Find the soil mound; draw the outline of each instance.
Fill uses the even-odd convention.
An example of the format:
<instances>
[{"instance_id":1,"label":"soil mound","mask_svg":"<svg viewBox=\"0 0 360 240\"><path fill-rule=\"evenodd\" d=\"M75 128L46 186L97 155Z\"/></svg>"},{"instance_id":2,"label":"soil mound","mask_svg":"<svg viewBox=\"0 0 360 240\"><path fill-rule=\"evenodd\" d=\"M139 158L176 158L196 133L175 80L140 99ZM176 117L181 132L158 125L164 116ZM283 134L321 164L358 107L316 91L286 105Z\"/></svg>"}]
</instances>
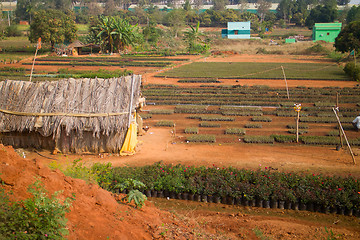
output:
<instances>
[{"instance_id":1,"label":"soil mound","mask_svg":"<svg viewBox=\"0 0 360 240\"><path fill-rule=\"evenodd\" d=\"M174 217L169 213L161 211L154 207L153 204L147 201L145 206L141 209L136 209L131 206L116 202L123 196L116 196L94 184L86 184L85 181L68 177L58 170L54 171L43 165L36 159L31 159L22 158L14 151L12 147L6 147L0 144L0 176L5 185L5 189L13 191L12 200L20 200L31 196L27 191L28 186L35 182L36 177L40 178L48 192L52 194L56 191L64 191L59 196L60 200L75 194L75 200L72 204L71 210L67 215L68 221L67 225L70 233L67 237L69 239L120 239L124 240L129 239L152 239L161 237L161 226L165 224L172 224L171 219Z\"/></svg>"}]
</instances>

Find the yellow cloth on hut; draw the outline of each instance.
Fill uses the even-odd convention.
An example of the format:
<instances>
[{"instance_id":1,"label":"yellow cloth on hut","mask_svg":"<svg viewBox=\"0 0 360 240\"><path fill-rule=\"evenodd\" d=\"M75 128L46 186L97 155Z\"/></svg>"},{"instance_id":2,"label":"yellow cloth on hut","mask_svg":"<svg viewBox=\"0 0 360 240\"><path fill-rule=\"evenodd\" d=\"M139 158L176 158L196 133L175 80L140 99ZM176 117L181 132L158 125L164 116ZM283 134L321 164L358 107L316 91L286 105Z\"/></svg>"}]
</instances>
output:
<instances>
[{"instance_id":1,"label":"yellow cloth on hut","mask_svg":"<svg viewBox=\"0 0 360 240\"><path fill-rule=\"evenodd\" d=\"M120 155L122 156L127 155L133 155L135 152L135 148L138 141L137 140L137 124L134 122L130 124L130 125L126 135L125 140L122 147L120 151Z\"/></svg>"}]
</instances>

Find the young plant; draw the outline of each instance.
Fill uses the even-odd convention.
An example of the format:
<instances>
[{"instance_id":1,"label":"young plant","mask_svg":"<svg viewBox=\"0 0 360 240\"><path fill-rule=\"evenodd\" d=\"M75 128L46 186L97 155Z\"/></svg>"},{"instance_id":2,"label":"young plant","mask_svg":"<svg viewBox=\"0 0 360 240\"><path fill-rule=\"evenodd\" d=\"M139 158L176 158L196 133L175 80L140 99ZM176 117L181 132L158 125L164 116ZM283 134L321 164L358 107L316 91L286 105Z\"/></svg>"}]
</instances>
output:
<instances>
[{"instance_id":1,"label":"young plant","mask_svg":"<svg viewBox=\"0 0 360 240\"><path fill-rule=\"evenodd\" d=\"M68 234L66 226L67 220L64 215L68 212L72 202L76 198L67 198L62 202L56 197L61 193L56 191L53 195L48 196L47 192L40 180L36 180L35 183L29 186L28 191L33 195L30 198L10 204L8 197L1 188L0 194L0 221L0 237L3 239L64 239L64 236Z\"/></svg>"}]
</instances>

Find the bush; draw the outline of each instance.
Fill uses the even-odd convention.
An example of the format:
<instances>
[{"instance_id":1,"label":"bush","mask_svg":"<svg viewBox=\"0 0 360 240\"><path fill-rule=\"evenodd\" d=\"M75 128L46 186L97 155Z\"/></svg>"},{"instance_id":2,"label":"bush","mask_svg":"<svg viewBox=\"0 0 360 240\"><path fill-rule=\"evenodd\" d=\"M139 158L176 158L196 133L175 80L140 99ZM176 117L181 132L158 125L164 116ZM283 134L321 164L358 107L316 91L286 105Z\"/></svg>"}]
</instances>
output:
<instances>
[{"instance_id":1,"label":"bush","mask_svg":"<svg viewBox=\"0 0 360 240\"><path fill-rule=\"evenodd\" d=\"M228 128L225 130L225 134L230 134L241 135L245 135L246 131L244 129L238 128Z\"/></svg>"},{"instance_id":2,"label":"bush","mask_svg":"<svg viewBox=\"0 0 360 240\"><path fill-rule=\"evenodd\" d=\"M247 123L246 125L245 123L245 128L262 128L262 124L258 123Z\"/></svg>"},{"instance_id":3,"label":"bush","mask_svg":"<svg viewBox=\"0 0 360 240\"><path fill-rule=\"evenodd\" d=\"M289 143L296 142L296 136L290 135L292 136L286 135L272 135L272 136L275 140L276 142L283 143Z\"/></svg>"},{"instance_id":4,"label":"bush","mask_svg":"<svg viewBox=\"0 0 360 240\"><path fill-rule=\"evenodd\" d=\"M5 31L6 31L6 37L18 37L22 35L21 31L19 29L18 31L17 25L11 25L7 27Z\"/></svg>"},{"instance_id":5,"label":"bush","mask_svg":"<svg viewBox=\"0 0 360 240\"><path fill-rule=\"evenodd\" d=\"M235 118L220 116L203 116L199 119L202 121L235 121Z\"/></svg>"},{"instance_id":6,"label":"bush","mask_svg":"<svg viewBox=\"0 0 360 240\"><path fill-rule=\"evenodd\" d=\"M174 122L172 121L165 120L162 120L158 121L155 125L155 126L168 127L172 127L174 126Z\"/></svg>"},{"instance_id":7,"label":"bush","mask_svg":"<svg viewBox=\"0 0 360 240\"><path fill-rule=\"evenodd\" d=\"M150 110L149 113L152 114L156 114L169 115L174 114L174 110L170 109L152 109L154 110Z\"/></svg>"},{"instance_id":8,"label":"bush","mask_svg":"<svg viewBox=\"0 0 360 240\"><path fill-rule=\"evenodd\" d=\"M261 116L264 114L260 111L223 111L222 114L228 116Z\"/></svg>"},{"instance_id":9,"label":"bush","mask_svg":"<svg viewBox=\"0 0 360 240\"><path fill-rule=\"evenodd\" d=\"M176 106L174 112L177 113L207 113L207 106L199 105L182 105L180 106Z\"/></svg>"},{"instance_id":10,"label":"bush","mask_svg":"<svg viewBox=\"0 0 360 240\"><path fill-rule=\"evenodd\" d=\"M245 136L244 138L244 142L247 143L274 143L274 138L271 136Z\"/></svg>"},{"instance_id":11,"label":"bush","mask_svg":"<svg viewBox=\"0 0 360 240\"><path fill-rule=\"evenodd\" d=\"M187 137L187 141L192 142L212 142L212 143L216 142L216 137L213 135L200 134L198 135L194 135Z\"/></svg>"},{"instance_id":12,"label":"bush","mask_svg":"<svg viewBox=\"0 0 360 240\"><path fill-rule=\"evenodd\" d=\"M66 226L67 218L66 220L65 215L68 211L74 198L66 198L62 203L57 197L60 192L56 192L49 197L41 181L36 179L35 183L29 186L28 190L32 195L32 197L19 202L10 203L9 198L2 188L0 190L0 239L64 239L64 236L68 234Z\"/></svg>"},{"instance_id":13,"label":"bush","mask_svg":"<svg viewBox=\"0 0 360 240\"><path fill-rule=\"evenodd\" d=\"M298 127L300 129L307 129L310 127L306 124L299 124ZM296 124L289 124L288 123L287 128L292 129L296 129Z\"/></svg>"},{"instance_id":14,"label":"bush","mask_svg":"<svg viewBox=\"0 0 360 240\"><path fill-rule=\"evenodd\" d=\"M336 145L340 144L340 141L338 137L320 136L304 136L300 139L306 144L324 145Z\"/></svg>"},{"instance_id":15,"label":"bush","mask_svg":"<svg viewBox=\"0 0 360 240\"><path fill-rule=\"evenodd\" d=\"M344 70L345 74L349 76L352 80L356 81L360 81L360 66L355 66L355 63L351 62L350 62L345 65Z\"/></svg>"},{"instance_id":16,"label":"bush","mask_svg":"<svg viewBox=\"0 0 360 240\"><path fill-rule=\"evenodd\" d=\"M270 122L273 120L269 117L263 116L256 116L252 118L251 117L251 121L260 122Z\"/></svg>"},{"instance_id":17,"label":"bush","mask_svg":"<svg viewBox=\"0 0 360 240\"><path fill-rule=\"evenodd\" d=\"M216 128L214 127L218 128L222 126L221 125L217 123L203 122L198 125L201 127L211 127Z\"/></svg>"},{"instance_id":18,"label":"bush","mask_svg":"<svg viewBox=\"0 0 360 240\"><path fill-rule=\"evenodd\" d=\"M185 128L184 132L188 134L198 134L199 133L199 129L196 127L189 127Z\"/></svg>"},{"instance_id":19,"label":"bush","mask_svg":"<svg viewBox=\"0 0 360 240\"><path fill-rule=\"evenodd\" d=\"M298 133L300 134L298 135L302 135L309 132L307 130L299 129ZM296 134L296 129L290 129L289 128L288 133L292 134Z\"/></svg>"}]
</instances>

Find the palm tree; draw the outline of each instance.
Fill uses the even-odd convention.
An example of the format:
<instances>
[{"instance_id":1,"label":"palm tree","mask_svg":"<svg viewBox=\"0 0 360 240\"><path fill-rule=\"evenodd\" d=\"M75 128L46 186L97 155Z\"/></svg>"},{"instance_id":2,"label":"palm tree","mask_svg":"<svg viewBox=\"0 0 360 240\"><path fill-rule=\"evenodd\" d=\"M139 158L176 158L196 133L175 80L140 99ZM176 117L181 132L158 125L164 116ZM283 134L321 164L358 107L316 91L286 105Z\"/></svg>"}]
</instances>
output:
<instances>
[{"instance_id":1,"label":"palm tree","mask_svg":"<svg viewBox=\"0 0 360 240\"><path fill-rule=\"evenodd\" d=\"M133 46L139 40L140 36L138 33L137 25L133 26L129 24L129 22L118 17L117 17L113 23L113 30L111 34L113 35L114 42L115 48L119 51L123 50L127 46Z\"/></svg>"},{"instance_id":2,"label":"palm tree","mask_svg":"<svg viewBox=\"0 0 360 240\"><path fill-rule=\"evenodd\" d=\"M119 51L123 50L126 46L133 45L137 42L140 37L137 30L137 26L130 25L127 21L122 19L118 17L104 16L100 16L100 17L96 26L92 27L93 33L100 42L103 49L108 48L112 54L115 50Z\"/></svg>"},{"instance_id":3,"label":"palm tree","mask_svg":"<svg viewBox=\"0 0 360 240\"><path fill-rule=\"evenodd\" d=\"M97 24L93 29L95 31L96 35L96 37L100 40L100 44L102 47L103 50L106 47L110 47L110 52L113 53L113 46L114 48L113 40L113 36L112 31L113 33L113 28L114 18L112 17L104 16L100 16Z\"/></svg>"},{"instance_id":4,"label":"palm tree","mask_svg":"<svg viewBox=\"0 0 360 240\"><path fill-rule=\"evenodd\" d=\"M201 40L200 36L203 34L199 31L200 22L198 22L196 26L197 27L194 27L190 25L191 30L190 28L187 32L184 33L184 39L187 43L188 45L188 49L190 52L195 50L195 49L199 40L200 42Z\"/></svg>"}]
</instances>

